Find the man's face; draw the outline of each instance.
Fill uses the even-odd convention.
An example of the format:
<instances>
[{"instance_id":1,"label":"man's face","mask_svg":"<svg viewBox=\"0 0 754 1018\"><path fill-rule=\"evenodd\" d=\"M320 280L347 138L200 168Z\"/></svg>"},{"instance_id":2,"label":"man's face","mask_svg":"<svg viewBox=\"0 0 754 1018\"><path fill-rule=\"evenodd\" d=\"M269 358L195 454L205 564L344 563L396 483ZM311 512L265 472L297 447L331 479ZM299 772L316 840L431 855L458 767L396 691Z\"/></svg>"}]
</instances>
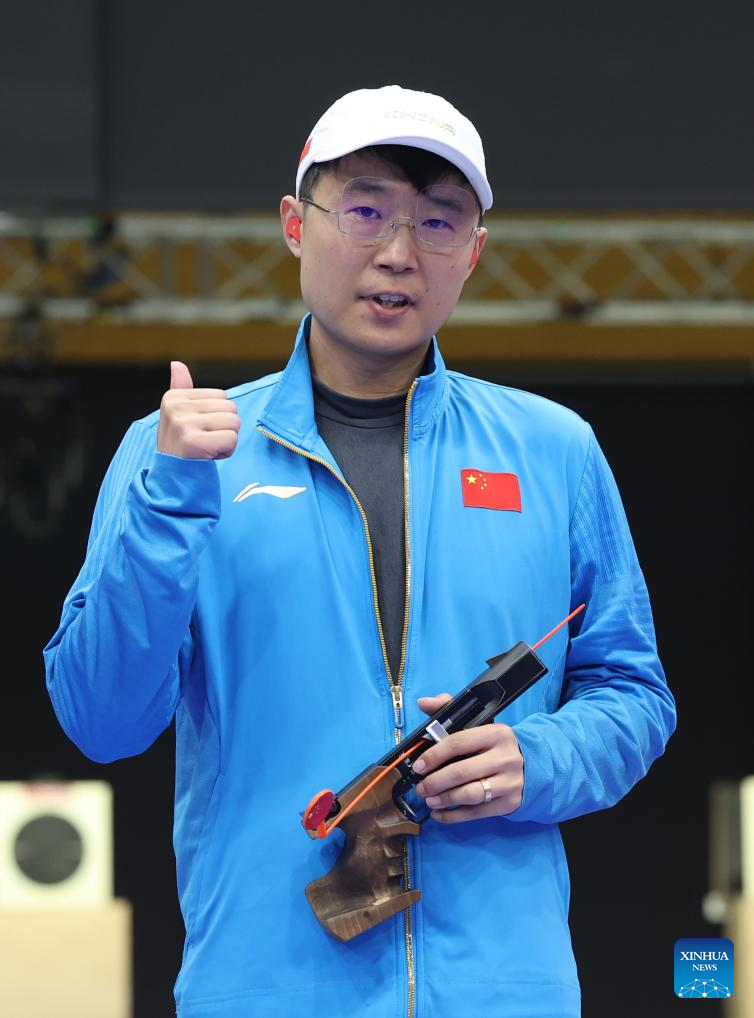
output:
<instances>
[{"instance_id":1,"label":"man's face","mask_svg":"<svg viewBox=\"0 0 754 1018\"><path fill-rule=\"evenodd\" d=\"M422 348L449 316L473 267L472 256L482 250L487 231L483 229L460 248L438 248L419 241L409 223L403 222L382 240L346 235L339 230L336 218L310 206L306 210L299 245L286 238L292 252L301 260L301 292L305 303L312 313L312 338L322 334L330 345L378 358L398 359ZM380 177L390 182L390 191L400 199L395 217L416 215L416 191L394 168L375 156L355 152L341 160L338 170L321 175L311 198L326 209L338 209L346 182L356 177ZM400 294L410 301L401 309L382 308L374 298L381 294ZM291 215L301 215L301 204L287 196L280 205L284 224ZM437 182L461 185L460 176Z\"/></svg>"}]
</instances>

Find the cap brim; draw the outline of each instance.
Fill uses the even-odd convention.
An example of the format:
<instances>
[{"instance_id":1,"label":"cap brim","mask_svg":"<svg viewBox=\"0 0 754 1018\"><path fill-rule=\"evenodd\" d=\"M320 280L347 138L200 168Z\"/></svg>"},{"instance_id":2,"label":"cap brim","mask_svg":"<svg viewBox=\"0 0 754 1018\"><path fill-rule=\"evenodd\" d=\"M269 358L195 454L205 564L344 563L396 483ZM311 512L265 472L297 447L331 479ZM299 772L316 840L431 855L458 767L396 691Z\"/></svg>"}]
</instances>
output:
<instances>
[{"instance_id":1,"label":"cap brim","mask_svg":"<svg viewBox=\"0 0 754 1018\"><path fill-rule=\"evenodd\" d=\"M371 135L359 143L351 141L348 145L336 146L324 151L316 152L317 158L311 158L311 150L298 167L296 182L296 197L298 198L302 179L309 167L316 162L325 162L342 157L367 147L384 144L404 145L429 151L444 158L459 170L466 177L476 193L483 212L492 207L493 199L491 189L487 180L473 163L452 146L448 145L441 140L413 135L393 133L382 137Z\"/></svg>"}]
</instances>

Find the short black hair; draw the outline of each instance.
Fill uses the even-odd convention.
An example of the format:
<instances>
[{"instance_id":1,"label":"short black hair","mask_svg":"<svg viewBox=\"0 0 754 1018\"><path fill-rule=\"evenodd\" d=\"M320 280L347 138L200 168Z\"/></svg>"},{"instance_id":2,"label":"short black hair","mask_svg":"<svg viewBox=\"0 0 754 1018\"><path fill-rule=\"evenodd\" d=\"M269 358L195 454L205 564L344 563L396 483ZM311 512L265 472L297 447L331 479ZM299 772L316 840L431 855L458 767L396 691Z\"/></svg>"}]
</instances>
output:
<instances>
[{"instance_id":1,"label":"short black hair","mask_svg":"<svg viewBox=\"0 0 754 1018\"><path fill-rule=\"evenodd\" d=\"M376 157L384 161L400 172L417 191L421 190L449 176L455 176L470 187L470 183L461 170L443 157L427 150L411 146L395 144L372 145L358 150L359 154ZM324 172L337 170L344 156L329 161L312 164L305 173L301 183L299 195L311 198L314 188ZM479 225L481 225L483 213L480 205ZM471 190L479 205L479 200L472 186Z\"/></svg>"}]
</instances>

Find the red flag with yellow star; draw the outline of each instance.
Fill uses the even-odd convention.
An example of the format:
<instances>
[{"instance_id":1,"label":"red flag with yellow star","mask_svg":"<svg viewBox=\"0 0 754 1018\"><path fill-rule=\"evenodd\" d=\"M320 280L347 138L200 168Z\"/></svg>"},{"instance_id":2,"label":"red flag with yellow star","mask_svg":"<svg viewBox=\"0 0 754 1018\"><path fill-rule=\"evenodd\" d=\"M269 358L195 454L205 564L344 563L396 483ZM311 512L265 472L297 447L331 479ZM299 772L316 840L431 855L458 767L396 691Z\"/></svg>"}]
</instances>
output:
<instances>
[{"instance_id":1,"label":"red flag with yellow star","mask_svg":"<svg viewBox=\"0 0 754 1018\"><path fill-rule=\"evenodd\" d=\"M461 469L461 478L464 506L521 512L521 497L518 479L515 474L484 471L473 469Z\"/></svg>"}]
</instances>

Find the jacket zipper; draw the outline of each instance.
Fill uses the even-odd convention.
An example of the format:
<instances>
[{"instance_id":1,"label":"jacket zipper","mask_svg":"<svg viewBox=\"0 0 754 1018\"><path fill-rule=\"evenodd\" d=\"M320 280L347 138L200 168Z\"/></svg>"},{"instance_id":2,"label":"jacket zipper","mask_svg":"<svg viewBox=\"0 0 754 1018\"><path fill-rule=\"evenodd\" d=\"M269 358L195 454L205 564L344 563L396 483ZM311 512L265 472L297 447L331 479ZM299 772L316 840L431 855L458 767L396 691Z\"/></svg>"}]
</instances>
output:
<instances>
[{"instance_id":1,"label":"jacket zipper","mask_svg":"<svg viewBox=\"0 0 754 1018\"><path fill-rule=\"evenodd\" d=\"M405 588L404 619L398 680L394 690L394 698L397 694L399 708L396 712L395 743L400 742L403 735L403 694L402 685L407 653L411 583L410 535L409 518L409 472L408 443L411 400L418 382L415 378L407 394L404 416L404 447L403 451L404 477L404 531L405 553ZM407 1018L414 1018L416 988L412 917L411 907L404 911L405 923L404 927L407 971ZM411 880L409 840L406 836L404 851L404 890L411 890Z\"/></svg>"},{"instance_id":2,"label":"jacket zipper","mask_svg":"<svg viewBox=\"0 0 754 1018\"><path fill-rule=\"evenodd\" d=\"M410 590L409 482L408 447L410 403L418 382L415 378L407 394L404 416L404 447L403 454L404 476L404 518L405 584L404 621L401 648L401 657L397 682L393 684L379 607L378 594L373 551L366 513L354 491L327 461L303 450L280 438L257 423L257 429L273 441L292 451L324 466L346 489L354 500L362 519L367 545L375 615L394 711L394 737L396 744L401 741L404 721L402 682L406 658L409 620ZM404 930L407 974L407 1018L414 1018L415 1006L415 969L411 909L404 912L405 920ZM411 887L411 877L408 839L406 839L403 861L404 867L404 889L408 891Z\"/></svg>"}]
</instances>

